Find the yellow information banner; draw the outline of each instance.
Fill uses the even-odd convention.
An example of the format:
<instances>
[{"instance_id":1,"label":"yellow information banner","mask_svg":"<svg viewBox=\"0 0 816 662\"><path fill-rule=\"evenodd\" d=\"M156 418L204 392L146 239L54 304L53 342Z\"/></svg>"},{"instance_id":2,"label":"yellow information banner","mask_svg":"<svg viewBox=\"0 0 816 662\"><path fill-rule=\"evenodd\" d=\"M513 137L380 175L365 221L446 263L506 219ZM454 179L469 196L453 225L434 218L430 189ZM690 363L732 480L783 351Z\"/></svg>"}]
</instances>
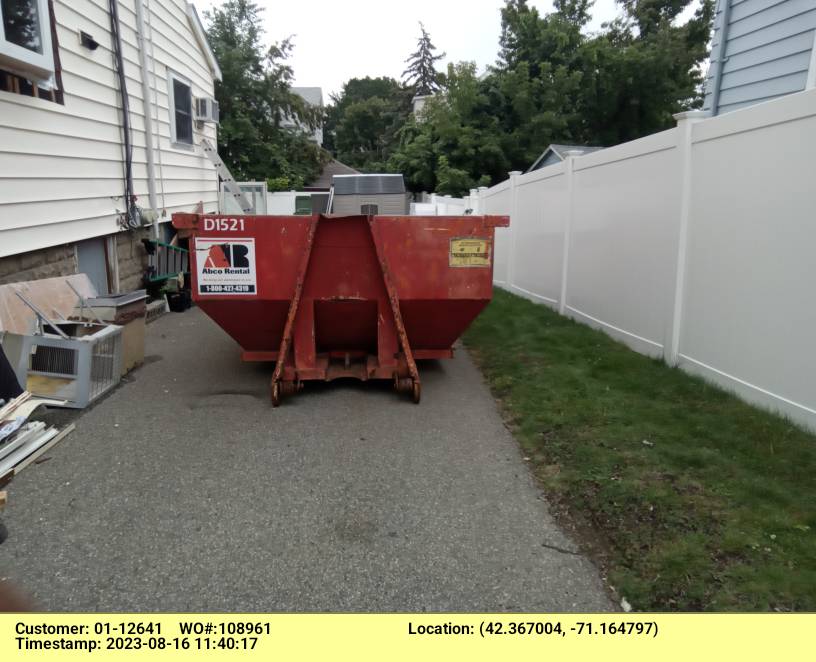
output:
<instances>
[{"instance_id":1,"label":"yellow information banner","mask_svg":"<svg viewBox=\"0 0 816 662\"><path fill-rule=\"evenodd\" d=\"M0 660L7 662L22 660L206 660L407 660L425 662L456 659L479 660L591 660L604 662L734 660L744 662L755 660L813 660L816 649L816 615L550 614L424 614L368 615L170 614L156 615L134 614L1 614L0 619Z\"/></svg>"},{"instance_id":2,"label":"yellow information banner","mask_svg":"<svg viewBox=\"0 0 816 662\"><path fill-rule=\"evenodd\" d=\"M483 238L466 237L468 238L454 238L450 239L450 255L449 266L458 267L490 267L490 240Z\"/></svg>"}]
</instances>

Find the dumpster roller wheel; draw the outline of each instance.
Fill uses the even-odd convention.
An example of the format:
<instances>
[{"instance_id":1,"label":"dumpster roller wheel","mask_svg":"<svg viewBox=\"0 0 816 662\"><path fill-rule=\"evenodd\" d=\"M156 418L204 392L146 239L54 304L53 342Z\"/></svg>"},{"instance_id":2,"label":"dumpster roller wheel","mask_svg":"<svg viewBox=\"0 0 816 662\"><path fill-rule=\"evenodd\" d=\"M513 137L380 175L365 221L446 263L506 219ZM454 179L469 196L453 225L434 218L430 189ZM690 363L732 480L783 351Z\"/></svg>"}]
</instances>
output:
<instances>
[{"instance_id":1,"label":"dumpster roller wheel","mask_svg":"<svg viewBox=\"0 0 816 662\"><path fill-rule=\"evenodd\" d=\"M419 404L421 397L421 385L419 380L409 377L395 377L395 390L400 393L407 393L411 395L413 402Z\"/></svg>"},{"instance_id":2,"label":"dumpster roller wheel","mask_svg":"<svg viewBox=\"0 0 816 662\"><path fill-rule=\"evenodd\" d=\"M284 396L292 395L298 391L302 387L301 383L293 381L273 381L271 387L271 400L273 407L279 406Z\"/></svg>"}]
</instances>

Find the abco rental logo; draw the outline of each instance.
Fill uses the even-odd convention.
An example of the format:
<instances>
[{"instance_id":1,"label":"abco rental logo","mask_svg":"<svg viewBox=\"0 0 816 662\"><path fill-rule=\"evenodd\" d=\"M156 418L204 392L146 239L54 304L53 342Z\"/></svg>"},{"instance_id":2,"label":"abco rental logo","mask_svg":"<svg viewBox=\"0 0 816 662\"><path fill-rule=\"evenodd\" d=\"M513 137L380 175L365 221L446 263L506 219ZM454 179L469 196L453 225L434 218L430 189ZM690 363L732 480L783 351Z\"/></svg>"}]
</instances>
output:
<instances>
[{"instance_id":1,"label":"abco rental logo","mask_svg":"<svg viewBox=\"0 0 816 662\"><path fill-rule=\"evenodd\" d=\"M250 262L249 261L249 248L247 245L234 243L225 243L210 246L204 262L204 273L217 273L236 274L249 273Z\"/></svg>"},{"instance_id":2,"label":"abco rental logo","mask_svg":"<svg viewBox=\"0 0 816 662\"><path fill-rule=\"evenodd\" d=\"M232 295L257 295L257 287L254 238L246 238L227 240L220 238L196 238L195 242L198 291L202 294L219 296Z\"/></svg>"}]
</instances>

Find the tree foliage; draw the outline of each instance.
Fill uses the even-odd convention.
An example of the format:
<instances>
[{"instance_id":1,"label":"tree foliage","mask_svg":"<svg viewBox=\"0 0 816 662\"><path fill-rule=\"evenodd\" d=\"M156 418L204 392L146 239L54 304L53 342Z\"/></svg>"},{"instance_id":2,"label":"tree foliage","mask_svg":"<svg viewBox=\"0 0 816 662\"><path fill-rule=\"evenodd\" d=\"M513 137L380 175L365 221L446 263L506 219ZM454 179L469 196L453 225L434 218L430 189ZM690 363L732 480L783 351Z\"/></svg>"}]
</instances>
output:
<instances>
[{"instance_id":1,"label":"tree foliage","mask_svg":"<svg viewBox=\"0 0 816 662\"><path fill-rule=\"evenodd\" d=\"M423 24L419 22L421 34L417 42L417 50L406 59L407 68L402 74L404 84L417 95L429 95L439 90L440 86L440 76L436 69L436 62L445 57L445 53L435 55L436 48L433 44L430 37Z\"/></svg>"},{"instance_id":2,"label":"tree foliage","mask_svg":"<svg viewBox=\"0 0 816 662\"><path fill-rule=\"evenodd\" d=\"M282 124L285 117L294 118L305 128L313 128L318 118L299 96L290 91L294 73L286 61L292 49L291 40L285 40L264 50L262 45L261 8L249 0L228 0L205 14L208 24L207 37L222 70L223 80L215 83L215 94L220 106L221 120L218 135L219 154L237 180L269 180L273 188L300 188L306 180L317 176L325 158L322 150L309 139L304 130L285 128Z\"/></svg>"},{"instance_id":3,"label":"tree foliage","mask_svg":"<svg viewBox=\"0 0 816 662\"><path fill-rule=\"evenodd\" d=\"M451 65L443 77L432 66L439 59L424 27L417 51L407 61L416 64L406 86L389 79L355 79L348 82L330 110L332 148L341 159L363 170L384 170L403 173L410 188L459 195L474 187L503 180L508 170L525 170L552 142L610 146L674 126L673 114L702 105L702 66L706 58L713 13L713 0L703 0L692 18L680 25L677 20L693 0L618 0L620 15L596 33L587 33L592 0L554 0L554 11L542 14L526 0L506 0L501 12L501 31L497 62L480 77L473 62ZM408 112L411 95L432 92L419 116Z\"/></svg>"},{"instance_id":4,"label":"tree foliage","mask_svg":"<svg viewBox=\"0 0 816 662\"><path fill-rule=\"evenodd\" d=\"M701 68L708 55L708 44L714 12L713 0L704 0L691 19L681 26L673 24L692 0L622 0L623 15L612 22L604 33L583 43L579 54L583 77L576 101L580 119L574 131L579 140L589 140L602 145L613 145L666 129L674 125L672 114L702 106L703 97L703 73Z\"/></svg>"},{"instance_id":5,"label":"tree foliage","mask_svg":"<svg viewBox=\"0 0 816 662\"><path fill-rule=\"evenodd\" d=\"M379 78L365 78L361 79L355 78L346 82L340 94L331 96L331 103L327 109L324 130L324 146L335 154L339 160L353 167L370 172L382 171L386 166L387 161L397 143L396 133L404 124L410 111L410 94L394 79L385 77Z\"/></svg>"},{"instance_id":6,"label":"tree foliage","mask_svg":"<svg viewBox=\"0 0 816 662\"><path fill-rule=\"evenodd\" d=\"M458 194L470 188L484 184L506 172L508 162L503 152L503 136L499 120L490 110L490 95L477 78L475 63L461 63L456 65L449 65L445 89L427 101L419 116L412 116L400 132L400 143L389 163L390 170L404 173L408 186L413 190L433 190L445 194Z\"/></svg>"},{"instance_id":7,"label":"tree foliage","mask_svg":"<svg viewBox=\"0 0 816 662\"><path fill-rule=\"evenodd\" d=\"M473 64L462 63L450 68L445 85L428 103L421 117L410 120L399 134L401 141L388 166L404 173L411 189L460 194L479 183L501 181L510 169L525 170L551 142L609 146L674 126L673 113L700 106L702 99L702 73L713 14L713 0L704 0L692 18L680 26L676 19L693 0L620 0L622 14L596 34L586 34L591 0L555 0L553 13L542 14L525 0L506 0L501 13L502 25L497 63L480 79Z\"/></svg>"}]
</instances>

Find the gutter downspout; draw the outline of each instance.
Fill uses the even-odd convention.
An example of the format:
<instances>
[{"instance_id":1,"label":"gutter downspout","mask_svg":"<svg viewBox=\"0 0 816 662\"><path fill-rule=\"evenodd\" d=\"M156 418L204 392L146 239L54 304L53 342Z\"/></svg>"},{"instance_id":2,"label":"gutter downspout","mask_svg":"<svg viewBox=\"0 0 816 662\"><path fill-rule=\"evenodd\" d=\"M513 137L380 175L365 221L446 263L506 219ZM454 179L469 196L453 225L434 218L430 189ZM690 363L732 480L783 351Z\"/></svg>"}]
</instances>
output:
<instances>
[{"instance_id":1,"label":"gutter downspout","mask_svg":"<svg viewBox=\"0 0 816 662\"><path fill-rule=\"evenodd\" d=\"M147 179L149 203L152 216L153 238L157 240L159 236L159 220L156 190L156 176L153 137L152 108L151 94L148 76L149 71L147 46L145 36L145 28L143 0L135 0L135 6L137 26L137 37L139 49L142 87L147 165Z\"/></svg>"},{"instance_id":2,"label":"gutter downspout","mask_svg":"<svg viewBox=\"0 0 816 662\"><path fill-rule=\"evenodd\" d=\"M730 24L731 0L722 0L722 6L720 32L717 50L716 59L712 61L716 66L712 83L712 90L710 114L715 117L718 113L719 107L720 90L722 79L722 72L725 61L726 53L726 49Z\"/></svg>"}]
</instances>

